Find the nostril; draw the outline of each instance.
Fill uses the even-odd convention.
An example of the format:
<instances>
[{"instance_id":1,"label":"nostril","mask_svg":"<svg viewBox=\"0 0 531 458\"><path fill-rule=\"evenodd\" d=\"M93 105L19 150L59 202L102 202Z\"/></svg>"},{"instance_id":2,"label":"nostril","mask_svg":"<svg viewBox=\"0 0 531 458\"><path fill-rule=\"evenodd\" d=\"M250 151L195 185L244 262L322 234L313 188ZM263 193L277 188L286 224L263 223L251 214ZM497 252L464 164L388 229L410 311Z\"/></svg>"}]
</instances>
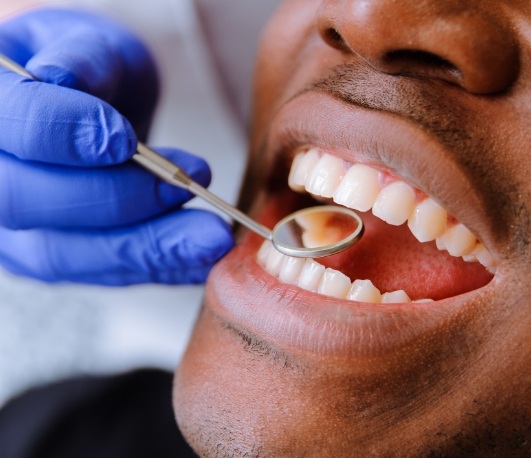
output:
<instances>
[{"instance_id":1,"label":"nostril","mask_svg":"<svg viewBox=\"0 0 531 458\"><path fill-rule=\"evenodd\" d=\"M330 26L330 28L325 29L322 35L323 38L328 45L334 48L343 52L351 52L347 44L341 34L334 28Z\"/></svg>"},{"instance_id":2,"label":"nostril","mask_svg":"<svg viewBox=\"0 0 531 458\"><path fill-rule=\"evenodd\" d=\"M360 60L377 72L392 75L444 81L457 86L473 94L495 94L509 89L520 76L520 41L514 29L505 17L478 2L461 2L457 0L446 3L433 0L418 1L408 0L320 0L315 25L322 41L335 52L333 57L338 60Z\"/></svg>"},{"instance_id":3,"label":"nostril","mask_svg":"<svg viewBox=\"0 0 531 458\"><path fill-rule=\"evenodd\" d=\"M462 73L460 69L451 62L437 55L430 52L418 50L395 50L387 53L384 57L385 66L393 73L397 74L436 77L453 82L458 83L462 80Z\"/></svg>"},{"instance_id":4,"label":"nostril","mask_svg":"<svg viewBox=\"0 0 531 458\"><path fill-rule=\"evenodd\" d=\"M396 50L387 53L385 57L388 63L411 63L428 67L438 68L452 71L457 69L451 62L432 53L424 51L414 50Z\"/></svg>"}]
</instances>

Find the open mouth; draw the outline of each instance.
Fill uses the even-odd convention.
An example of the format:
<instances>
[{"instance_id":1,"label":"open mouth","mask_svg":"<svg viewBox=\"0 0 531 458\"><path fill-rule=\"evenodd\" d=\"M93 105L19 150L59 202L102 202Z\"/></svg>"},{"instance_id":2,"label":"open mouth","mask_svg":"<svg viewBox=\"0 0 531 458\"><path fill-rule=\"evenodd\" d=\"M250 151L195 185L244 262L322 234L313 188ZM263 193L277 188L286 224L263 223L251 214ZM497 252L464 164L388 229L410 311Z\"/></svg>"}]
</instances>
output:
<instances>
[{"instance_id":1,"label":"open mouth","mask_svg":"<svg viewBox=\"0 0 531 458\"><path fill-rule=\"evenodd\" d=\"M436 328L445 333L449 322L461 323L464 316L474 310L480 289L489 285L496 272L498 256L483 198L457 163L452 152L407 120L369 110L351 107L322 93L306 93L293 99L277 112L262 138L254 146L257 155L251 165L244 196L248 196L249 214L270 228L288 214L320 202L348 207L358 211L364 222L365 232L360 242L344 252L317 260L286 257L250 231L243 231L234 250L215 266L206 287L206 303L223 321L282 349L297 349L320 354L334 354L390 351Z\"/></svg>"},{"instance_id":2,"label":"open mouth","mask_svg":"<svg viewBox=\"0 0 531 458\"><path fill-rule=\"evenodd\" d=\"M359 163L353 164L325 152L316 147L307 147L297 152L292 163L288 181L291 190L310 194L319 201L326 200L364 213L366 233L360 244L344 253L319 260L293 258L280 253L268 242L263 243L257 255L258 262L270 274L278 278L281 282L295 285L305 290L340 299L372 303L430 302L473 290L485 285L496 271L495 261L482 242L464 225L453 217L431 197L387 172Z\"/></svg>"}]
</instances>

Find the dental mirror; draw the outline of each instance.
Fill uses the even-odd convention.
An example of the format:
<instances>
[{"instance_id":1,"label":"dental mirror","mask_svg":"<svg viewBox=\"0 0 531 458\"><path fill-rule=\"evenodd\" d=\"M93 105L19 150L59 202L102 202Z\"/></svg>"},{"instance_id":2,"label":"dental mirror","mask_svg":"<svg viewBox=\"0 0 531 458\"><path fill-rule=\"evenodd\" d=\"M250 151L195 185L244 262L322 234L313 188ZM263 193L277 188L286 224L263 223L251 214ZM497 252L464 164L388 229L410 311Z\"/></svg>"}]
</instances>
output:
<instances>
[{"instance_id":1,"label":"dental mirror","mask_svg":"<svg viewBox=\"0 0 531 458\"><path fill-rule=\"evenodd\" d=\"M276 249L284 254L295 257L307 257L312 258L328 256L347 249L359 241L363 234L364 227L361 218L353 211L344 207L328 206L318 206L303 209L289 215L276 224L272 232L272 242Z\"/></svg>"},{"instance_id":2,"label":"dental mirror","mask_svg":"<svg viewBox=\"0 0 531 458\"><path fill-rule=\"evenodd\" d=\"M363 220L353 211L343 207L327 206L310 207L296 212L284 218L271 230L255 221L240 211L192 180L182 169L161 155L139 142L137 146L137 152L133 155L132 159L152 173L170 184L187 190L211 204L265 239L270 240L277 250L284 254L295 257L315 258L327 256L341 252L352 246L361 239L364 229ZM36 79L17 63L0 54L0 66L27 78Z\"/></svg>"}]
</instances>

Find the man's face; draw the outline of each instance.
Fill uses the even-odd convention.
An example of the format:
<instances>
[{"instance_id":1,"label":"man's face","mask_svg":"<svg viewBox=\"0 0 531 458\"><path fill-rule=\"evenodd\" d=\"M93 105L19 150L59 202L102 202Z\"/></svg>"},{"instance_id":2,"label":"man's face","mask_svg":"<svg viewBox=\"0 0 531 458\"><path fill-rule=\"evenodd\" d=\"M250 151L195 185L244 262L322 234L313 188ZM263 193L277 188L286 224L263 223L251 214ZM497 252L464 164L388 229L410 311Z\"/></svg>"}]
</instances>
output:
<instances>
[{"instance_id":1,"label":"man's face","mask_svg":"<svg viewBox=\"0 0 531 458\"><path fill-rule=\"evenodd\" d=\"M204 456L401 456L405 457L470 456L529 456L531 439L531 312L531 160L531 2L514 0L498 1L286 0L265 31L256 74L255 99L250 162L241 205L253 216L270 227L287 213L322 200L359 209L367 227L363 240L344 254L314 262L282 259L249 232L241 231L238 246L214 269L207 285L205 305L176 379L175 406L179 425L194 447Z\"/></svg>"}]
</instances>

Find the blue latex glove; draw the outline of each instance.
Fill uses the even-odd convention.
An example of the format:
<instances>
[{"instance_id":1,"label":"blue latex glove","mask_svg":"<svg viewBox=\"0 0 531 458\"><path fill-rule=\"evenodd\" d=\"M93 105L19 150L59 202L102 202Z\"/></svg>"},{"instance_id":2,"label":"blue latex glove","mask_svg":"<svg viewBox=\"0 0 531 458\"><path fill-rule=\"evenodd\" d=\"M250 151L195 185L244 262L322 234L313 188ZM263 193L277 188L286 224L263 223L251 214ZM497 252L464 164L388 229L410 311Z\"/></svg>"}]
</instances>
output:
<instances>
[{"instance_id":1,"label":"blue latex glove","mask_svg":"<svg viewBox=\"0 0 531 458\"><path fill-rule=\"evenodd\" d=\"M175 210L192 197L189 193L164 183L128 160L134 153L138 135L141 139L147 132L158 90L155 66L146 48L127 30L114 22L83 12L43 8L0 24L0 51L23 66L41 82L32 81L0 68L0 264L12 272L52 282L64 280L112 285L149 282L182 283L202 282L215 262L233 246L230 229L224 221L211 213L195 210ZM158 151L176 162L194 179L205 186L210 182L210 172L205 161L178 150L165 149Z\"/></svg>"}]
</instances>

